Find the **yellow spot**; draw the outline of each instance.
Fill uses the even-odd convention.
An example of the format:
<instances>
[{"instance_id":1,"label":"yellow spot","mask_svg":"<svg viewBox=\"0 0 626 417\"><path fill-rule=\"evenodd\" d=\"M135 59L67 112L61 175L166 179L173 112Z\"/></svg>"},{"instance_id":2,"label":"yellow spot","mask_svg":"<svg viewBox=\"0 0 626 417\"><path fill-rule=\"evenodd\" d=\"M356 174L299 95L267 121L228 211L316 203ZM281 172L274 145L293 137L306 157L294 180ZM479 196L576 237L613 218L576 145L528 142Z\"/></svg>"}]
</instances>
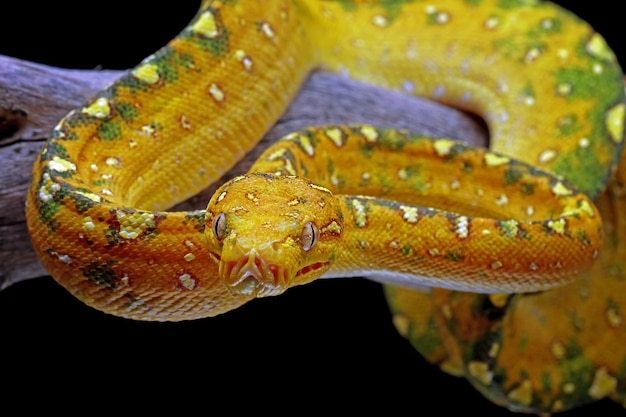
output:
<instances>
[{"instance_id":1,"label":"yellow spot","mask_svg":"<svg viewBox=\"0 0 626 417\"><path fill-rule=\"evenodd\" d=\"M491 346L488 352L488 356L491 358L495 358L498 354L500 349L500 345L498 342L494 342Z\"/></svg>"},{"instance_id":2,"label":"yellow spot","mask_svg":"<svg viewBox=\"0 0 626 417\"><path fill-rule=\"evenodd\" d=\"M563 385L563 392L566 394L570 394L574 393L576 388L575 384L570 382Z\"/></svg>"},{"instance_id":3,"label":"yellow spot","mask_svg":"<svg viewBox=\"0 0 626 417\"><path fill-rule=\"evenodd\" d=\"M607 113L605 122L608 130L611 137L614 142L619 144L623 141L624 131L624 120L626 113L626 106L624 103L620 103L610 109Z\"/></svg>"},{"instance_id":4,"label":"yellow spot","mask_svg":"<svg viewBox=\"0 0 626 417\"><path fill-rule=\"evenodd\" d=\"M221 103L225 100L225 95L222 89L215 83L211 83L208 90L210 95L211 95L216 102Z\"/></svg>"},{"instance_id":5,"label":"yellow spot","mask_svg":"<svg viewBox=\"0 0 626 417\"><path fill-rule=\"evenodd\" d=\"M563 235L565 232L566 220L562 218L559 219L555 221L551 220L547 222L547 226L552 230L558 234Z\"/></svg>"},{"instance_id":6,"label":"yellow spot","mask_svg":"<svg viewBox=\"0 0 626 417\"><path fill-rule=\"evenodd\" d=\"M297 198L295 198L287 202L287 205L290 206L295 206L301 203L300 202Z\"/></svg>"},{"instance_id":7,"label":"yellow spot","mask_svg":"<svg viewBox=\"0 0 626 417\"><path fill-rule=\"evenodd\" d=\"M594 33L586 44L585 48L589 54L598 58L611 62L615 62L615 56L611 50L608 46L605 40L600 34Z\"/></svg>"},{"instance_id":8,"label":"yellow spot","mask_svg":"<svg viewBox=\"0 0 626 417\"><path fill-rule=\"evenodd\" d=\"M456 226L456 230L455 232L459 238L463 239L468 237L469 233L469 221L467 217L465 216L460 216L455 219Z\"/></svg>"},{"instance_id":9,"label":"yellow spot","mask_svg":"<svg viewBox=\"0 0 626 417\"><path fill-rule=\"evenodd\" d=\"M501 308L505 307L510 295L511 294L499 293L493 293L488 296L491 303L496 307Z\"/></svg>"},{"instance_id":10,"label":"yellow spot","mask_svg":"<svg viewBox=\"0 0 626 417\"><path fill-rule=\"evenodd\" d=\"M448 303L444 303L441 307L440 311L444 318L448 320L452 319L453 315L453 313L451 305Z\"/></svg>"},{"instance_id":11,"label":"yellow spot","mask_svg":"<svg viewBox=\"0 0 626 417\"><path fill-rule=\"evenodd\" d=\"M146 63L141 65L136 68L131 72L134 77L148 84L154 84L158 82L160 77L159 78L158 68L156 64L150 63Z\"/></svg>"},{"instance_id":12,"label":"yellow spot","mask_svg":"<svg viewBox=\"0 0 626 417\"><path fill-rule=\"evenodd\" d=\"M312 144L308 136L304 135L299 135L298 140L300 144L307 154L312 157L315 153L315 149Z\"/></svg>"},{"instance_id":13,"label":"yellow spot","mask_svg":"<svg viewBox=\"0 0 626 417\"><path fill-rule=\"evenodd\" d=\"M541 54L541 50L537 48L532 48L527 51L525 58L525 63L531 63L535 61Z\"/></svg>"},{"instance_id":14,"label":"yellow spot","mask_svg":"<svg viewBox=\"0 0 626 417\"><path fill-rule=\"evenodd\" d=\"M510 238L514 238L518 235L519 231L519 224L516 220L510 219L511 220L506 220L499 222L499 224L506 237Z\"/></svg>"},{"instance_id":15,"label":"yellow spot","mask_svg":"<svg viewBox=\"0 0 626 417\"><path fill-rule=\"evenodd\" d=\"M88 199L97 203L101 202L102 198L98 195L90 192L79 190L77 190L76 193Z\"/></svg>"},{"instance_id":16,"label":"yellow spot","mask_svg":"<svg viewBox=\"0 0 626 417\"><path fill-rule=\"evenodd\" d=\"M480 382L485 385L489 385L492 381L493 377L493 372L489 370L489 367L487 363L478 361L470 361L467 366L469 374L476 378Z\"/></svg>"},{"instance_id":17,"label":"yellow spot","mask_svg":"<svg viewBox=\"0 0 626 417\"><path fill-rule=\"evenodd\" d=\"M344 145L343 140L343 135L340 129L338 128L332 128L328 129L325 129L325 133L328 138L330 138L337 147L341 147Z\"/></svg>"},{"instance_id":18,"label":"yellow spot","mask_svg":"<svg viewBox=\"0 0 626 417\"><path fill-rule=\"evenodd\" d=\"M99 98L88 106L81 109L81 112L90 116L102 119L108 117L111 111L110 105L107 99L103 98Z\"/></svg>"},{"instance_id":19,"label":"yellow spot","mask_svg":"<svg viewBox=\"0 0 626 417\"><path fill-rule=\"evenodd\" d=\"M88 217L83 218L83 229L86 231L91 231L95 229L95 224L90 216L86 216Z\"/></svg>"},{"instance_id":20,"label":"yellow spot","mask_svg":"<svg viewBox=\"0 0 626 417\"><path fill-rule=\"evenodd\" d=\"M259 200L254 193L250 192L246 194L246 198L254 202L254 203L258 203Z\"/></svg>"},{"instance_id":21,"label":"yellow spot","mask_svg":"<svg viewBox=\"0 0 626 417\"><path fill-rule=\"evenodd\" d=\"M214 38L218 36L219 32L216 21L215 17L211 11L204 11L199 17L191 26L192 31L201 35L205 36L209 38Z\"/></svg>"},{"instance_id":22,"label":"yellow spot","mask_svg":"<svg viewBox=\"0 0 626 417\"><path fill-rule=\"evenodd\" d=\"M502 165L506 164L510 162L510 159L507 157L498 155L491 153L486 153L484 156L484 160L487 166L489 167L493 167Z\"/></svg>"},{"instance_id":23,"label":"yellow spot","mask_svg":"<svg viewBox=\"0 0 626 417\"><path fill-rule=\"evenodd\" d=\"M330 232L336 234L341 234L342 228L341 230L341 226L335 221L330 222L327 226L322 227L321 231L324 233L326 232Z\"/></svg>"},{"instance_id":24,"label":"yellow spot","mask_svg":"<svg viewBox=\"0 0 626 417\"><path fill-rule=\"evenodd\" d=\"M494 271L495 270L502 268L503 266L502 262L498 261L495 261L491 263L491 267Z\"/></svg>"},{"instance_id":25,"label":"yellow spot","mask_svg":"<svg viewBox=\"0 0 626 417\"><path fill-rule=\"evenodd\" d=\"M53 181L48 173L44 173L43 178L42 185L39 190L38 197L44 203L50 200L60 189L60 185Z\"/></svg>"},{"instance_id":26,"label":"yellow spot","mask_svg":"<svg viewBox=\"0 0 626 417\"><path fill-rule=\"evenodd\" d=\"M401 336L406 337L408 336L411 321L406 315L402 314L393 314L392 321L396 329Z\"/></svg>"},{"instance_id":27,"label":"yellow spot","mask_svg":"<svg viewBox=\"0 0 626 417\"><path fill-rule=\"evenodd\" d=\"M612 327L618 327L620 326L622 322L622 318L620 314L617 310L616 308L612 307L607 309L606 313L606 317L609 323Z\"/></svg>"},{"instance_id":28,"label":"yellow spot","mask_svg":"<svg viewBox=\"0 0 626 417\"><path fill-rule=\"evenodd\" d=\"M297 173L291 161L291 160L286 158L286 159L283 160L284 164L283 169L289 173L291 175L295 176Z\"/></svg>"},{"instance_id":29,"label":"yellow spot","mask_svg":"<svg viewBox=\"0 0 626 417\"><path fill-rule=\"evenodd\" d=\"M402 169L398 170L397 174L399 178L399 179L403 180L403 181L408 179L409 178L409 174L407 169L405 168L400 168Z\"/></svg>"},{"instance_id":30,"label":"yellow spot","mask_svg":"<svg viewBox=\"0 0 626 417\"><path fill-rule=\"evenodd\" d=\"M539 163L544 164L549 162L555 159L558 153L554 150L548 149L544 151L539 155Z\"/></svg>"},{"instance_id":31,"label":"yellow spot","mask_svg":"<svg viewBox=\"0 0 626 417\"><path fill-rule=\"evenodd\" d=\"M495 204L498 206L504 206L504 205L508 204L509 200L507 196L504 194L502 194L495 199Z\"/></svg>"},{"instance_id":32,"label":"yellow spot","mask_svg":"<svg viewBox=\"0 0 626 417\"><path fill-rule=\"evenodd\" d=\"M185 254L183 258L184 258L185 261L190 262L194 260L195 259L195 255L191 253L186 253L188 254Z\"/></svg>"},{"instance_id":33,"label":"yellow spot","mask_svg":"<svg viewBox=\"0 0 626 417\"><path fill-rule=\"evenodd\" d=\"M49 163L48 167L52 170L59 172L76 171L76 165L69 161L62 159L55 155Z\"/></svg>"},{"instance_id":34,"label":"yellow spot","mask_svg":"<svg viewBox=\"0 0 626 417\"><path fill-rule=\"evenodd\" d=\"M573 191L569 188L564 185L561 181L559 181L553 186L551 190L555 195L560 197L563 196L568 196L573 194Z\"/></svg>"},{"instance_id":35,"label":"yellow spot","mask_svg":"<svg viewBox=\"0 0 626 417\"><path fill-rule=\"evenodd\" d=\"M419 216L418 209L417 207L400 205L399 207L403 214L403 219L407 221L409 223L416 223L418 220Z\"/></svg>"},{"instance_id":36,"label":"yellow spot","mask_svg":"<svg viewBox=\"0 0 626 417\"><path fill-rule=\"evenodd\" d=\"M438 156L442 157L444 156L448 156L450 153L454 145L454 141L447 139L439 139L441 140L436 140L433 145Z\"/></svg>"},{"instance_id":37,"label":"yellow spot","mask_svg":"<svg viewBox=\"0 0 626 417\"><path fill-rule=\"evenodd\" d=\"M218 202L220 202L226 197L227 193L228 192L224 191L218 196L217 201Z\"/></svg>"},{"instance_id":38,"label":"yellow spot","mask_svg":"<svg viewBox=\"0 0 626 417\"><path fill-rule=\"evenodd\" d=\"M272 39L275 37L275 33L273 29L269 23L265 22L263 22L260 27L262 32L268 39Z\"/></svg>"},{"instance_id":39,"label":"yellow spot","mask_svg":"<svg viewBox=\"0 0 626 417\"><path fill-rule=\"evenodd\" d=\"M147 125L145 125L141 127L141 133L147 136L153 136L156 131L156 130L153 126Z\"/></svg>"},{"instance_id":40,"label":"yellow spot","mask_svg":"<svg viewBox=\"0 0 626 417\"><path fill-rule=\"evenodd\" d=\"M532 401L532 385L530 380L525 379L519 386L512 390L508 393L507 398L519 404L526 406L530 405Z\"/></svg>"},{"instance_id":41,"label":"yellow spot","mask_svg":"<svg viewBox=\"0 0 626 417\"><path fill-rule=\"evenodd\" d=\"M377 130L373 127L369 126L365 126L361 127L360 132L361 132L368 142L375 142L379 139L379 134Z\"/></svg>"},{"instance_id":42,"label":"yellow spot","mask_svg":"<svg viewBox=\"0 0 626 417\"><path fill-rule=\"evenodd\" d=\"M274 161L281 158L285 155L286 151L286 149L285 148L281 148L271 153L267 158L267 160L272 161Z\"/></svg>"},{"instance_id":43,"label":"yellow spot","mask_svg":"<svg viewBox=\"0 0 626 417\"><path fill-rule=\"evenodd\" d=\"M440 254L440 250L439 252L438 248L432 248L428 250L428 252L429 254L434 257L435 256L439 256Z\"/></svg>"},{"instance_id":44,"label":"yellow spot","mask_svg":"<svg viewBox=\"0 0 626 417\"><path fill-rule=\"evenodd\" d=\"M561 342L555 341L557 342L552 343L551 348L551 352L554 357L558 360L560 360L564 358L566 353L566 350L564 346Z\"/></svg>"},{"instance_id":45,"label":"yellow spot","mask_svg":"<svg viewBox=\"0 0 626 417\"><path fill-rule=\"evenodd\" d=\"M352 205L354 209L355 220L358 227L365 227L367 224L366 209L364 204L360 201L356 199L352 200Z\"/></svg>"},{"instance_id":46,"label":"yellow spot","mask_svg":"<svg viewBox=\"0 0 626 417\"><path fill-rule=\"evenodd\" d=\"M191 123L185 115L182 115L180 118L180 123L182 128L188 130L191 128Z\"/></svg>"},{"instance_id":47,"label":"yellow spot","mask_svg":"<svg viewBox=\"0 0 626 417\"><path fill-rule=\"evenodd\" d=\"M588 391L589 396L595 399L600 399L612 394L616 391L617 385L617 379L608 373L607 369L603 367L596 370L592 384Z\"/></svg>"},{"instance_id":48,"label":"yellow spot","mask_svg":"<svg viewBox=\"0 0 626 417\"><path fill-rule=\"evenodd\" d=\"M589 201L585 200L582 200L579 204L579 209L580 211L585 213L591 217L595 217L595 212Z\"/></svg>"},{"instance_id":49,"label":"yellow spot","mask_svg":"<svg viewBox=\"0 0 626 417\"><path fill-rule=\"evenodd\" d=\"M253 63L251 58L242 50L236 50L235 52L235 56L237 60L241 62L243 66L246 71L251 72L253 68Z\"/></svg>"},{"instance_id":50,"label":"yellow spot","mask_svg":"<svg viewBox=\"0 0 626 417\"><path fill-rule=\"evenodd\" d=\"M112 167L119 168L123 165L122 164L120 158L116 157L109 157L105 160L105 164Z\"/></svg>"},{"instance_id":51,"label":"yellow spot","mask_svg":"<svg viewBox=\"0 0 626 417\"><path fill-rule=\"evenodd\" d=\"M557 94L561 96L568 96L572 91L573 86L569 83L559 83L557 86Z\"/></svg>"},{"instance_id":52,"label":"yellow spot","mask_svg":"<svg viewBox=\"0 0 626 417\"><path fill-rule=\"evenodd\" d=\"M601 64L597 63L594 63L592 67L592 70L594 74L602 74L604 68Z\"/></svg>"},{"instance_id":53,"label":"yellow spot","mask_svg":"<svg viewBox=\"0 0 626 417\"><path fill-rule=\"evenodd\" d=\"M374 17L373 15L372 22L373 24L378 27L385 27L388 25L388 21L386 17L382 15L375 15Z\"/></svg>"},{"instance_id":54,"label":"yellow spot","mask_svg":"<svg viewBox=\"0 0 626 417\"><path fill-rule=\"evenodd\" d=\"M181 275L178 278L181 284L188 290L193 290L195 286L196 282L195 281L191 276L191 275L186 273Z\"/></svg>"},{"instance_id":55,"label":"yellow spot","mask_svg":"<svg viewBox=\"0 0 626 417\"><path fill-rule=\"evenodd\" d=\"M328 189L322 186L312 183L311 183L308 185L312 188L326 193L332 195L332 192Z\"/></svg>"},{"instance_id":56,"label":"yellow spot","mask_svg":"<svg viewBox=\"0 0 626 417\"><path fill-rule=\"evenodd\" d=\"M484 28L488 30L491 30L496 29L500 22L499 18L495 16L490 16L492 17L487 18L484 23Z\"/></svg>"},{"instance_id":57,"label":"yellow spot","mask_svg":"<svg viewBox=\"0 0 626 417\"><path fill-rule=\"evenodd\" d=\"M117 210L116 212L120 227L119 236L126 239L135 239L142 233L149 229L153 229L155 227L154 218L154 214L149 212L132 212L128 213L122 210Z\"/></svg>"}]
</instances>

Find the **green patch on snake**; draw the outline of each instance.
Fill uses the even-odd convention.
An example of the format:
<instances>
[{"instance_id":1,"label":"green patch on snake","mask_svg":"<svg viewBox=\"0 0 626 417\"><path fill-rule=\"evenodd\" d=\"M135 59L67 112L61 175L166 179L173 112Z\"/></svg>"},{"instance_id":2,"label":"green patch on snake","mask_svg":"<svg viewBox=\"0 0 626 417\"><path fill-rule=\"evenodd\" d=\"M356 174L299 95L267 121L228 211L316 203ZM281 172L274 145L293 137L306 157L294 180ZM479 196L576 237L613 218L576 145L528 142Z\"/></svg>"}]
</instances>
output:
<instances>
[{"instance_id":1,"label":"green patch on snake","mask_svg":"<svg viewBox=\"0 0 626 417\"><path fill-rule=\"evenodd\" d=\"M529 183L523 182L520 186L520 193L525 196L529 196L535 193L535 185L531 183Z\"/></svg>"},{"instance_id":2,"label":"green patch on snake","mask_svg":"<svg viewBox=\"0 0 626 417\"><path fill-rule=\"evenodd\" d=\"M595 366L591 360L584 355L583 349L578 343L576 339L572 338L566 347L565 358L559 362L558 366L562 377L562 382L561 391L567 393L567 395L563 395L562 399L565 405L573 406L580 403L580 399L588 398L588 390L592 383L593 379Z\"/></svg>"},{"instance_id":3,"label":"green patch on snake","mask_svg":"<svg viewBox=\"0 0 626 417\"><path fill-rule=\"evenodd\" d=\"M193 225L194 229L203 234L205 230L206 212L203 210L198 210L196 211L186 212L184 218L182 222L185 226L190 224Z\"/></svg>"},{"instance_id":4,"label":"green patch on snake","mask_svg":"<svg viewBox=\"0 0 626 417\"><path fill-rule=\"evenodd\" d=\"M556 128L555 137L559 138L573 135L581 130L583 126L577 119L577 114L570 114L564 115L557 120Z\"/></svg>"},{"instance_id":5,"label":"green patch on snake","mask_svg":"<svg viewBox=\"0 0 626 417\"><path fill-rule=\"evenodd\" d=\"M584 246L591 244L591 242L587 234L583 230L579 230L577 233L577 238L579 242L580 243Z\"/></svg>"},{"instance_id":6,"label":"green patch on snake","mask_svg":"<svg viewBox=\"0 0 626 417\"><path fill-rule=\"evenodd\" d=\"M455 250L449 251L444 255L444 259L447 259L455 262L459 262L463 260L465 257L462 253L462 249L457 249Z\"/></svg>"},{"instance_id":7,"label":"green patch on snake","mask_svg":"<svg viewBox=\"0 0 626 417\"><path fill-rule=\"evenodd\" d=\"M546 35L551 35L560 33L562 30L562 20L558 18L545 18L540 21L538 25L530 29L527 34L530 37L538 37Z\"/></svg>"},{"instance_id":8,"label":"green patch on snake","mask_svg":"<svg viewBox=\"0 0 626 417\"><path fill-rule=\"evenodd\" d=\"M70 160L69 155L66 148L62 145L55 141L49 141L46 147L45 152L40 153L40 162L42 163L53 160L55 157L59 158L63 160ZM55 176L56 174L51 174L51 176Z\"/></svg>"},{"instance_id":9,"label":"green patch on snake","mask_svg":"<svg viewBox=\"0 0 626 417\"><path fill-rule=\"evenodd\" d=\"M121 280L112 268L115 264L115 261L108 261L105 263L99 263L95 261L81 268L80 268L83 275L91 282L96 285L114 290L117 288L118 284Z\"/></svg>"},{"instance_id":10,"label":"green patch on snake","mask_svg":"<svg viewBox=\"0 0 626 417\"><path fill-rule=\"evenodd\" d=\"M119 122L111 120L112 121L105 121L101 123L97 130L97 134L102 140L107 141L112 141L120 139L122 134L122 130Z\"/></svg>"},{"instance_id":11,"label":"green patch on snake","mask_svg":"<svg viewBox=\"0 0 626 417\"><path fill-rule=\"evenodd\" d=\"M382 8L385 12L387 20L391 22L396 18L402 14L402 7L406 4L415 3L415 0L380 0L376 6ZM335 0L335 2L341 6L344 10L349 11L355 11L358 7L369 6L365 4L358 4L352 0ZM421 1L426 1L424 0L418 0Z\"/></svg>"},{"instance_id":12,"label":"green patch on snake","mask_svg":"<svg viewBox=\"0 0 626 417\"><path fill-rule=\"evenodd\" d=\"M575 185L580 190L593 197L598 190L598 185L603 183L607 175L606 166L605 161L601 161L596 152L578 147L571 152L560 154L555 162L550 168L558 174L567 173L569 181Z\"/></svg>"},{"instance_id":13,"label":"green patch on snake","mask_svg":"<svg viewBox=\"0 0 626 417\"><path fill-rule=\"evenodd\" d=\"M138 109L129 102L122 101L114 104L115 109L119 114L122 119L126 121L130 121L139 115Z\"/></svg>"},{"instance_id":14,"label":"green patch on snake","mask_svg":"<svg viewBox=\"0 0 626 417\"><path fill-rule=\"evenodd\" d=\"M78 112L74 112L65 122L66 125L72 128L82 127L83 126L88 126L93 124L97 121L94 117L84 113Z\"/></svg>"},{"instance_id":15,"label":"green patch on snake","mask_svg":"<svg viewBox=\"0 0 626 417\"><path fill-rule=\"evenodd\" d=\"M438 326L431 315L426 323L425 328L418 332L413 327L409 330L408 339L413 347L421 353L426 358L430 357L440 350L443 343Z\"/></svg>"},{"instance_id":16,"label":"green patch on snake","mask_svg":"<svg viewBox=\"0 0 626 417\"><path fill-rule=\"evenodd\" d=\"M514 164L510 164L504 174L504 184L507 185L513 185L520 181L520 180L523 176L523 172L519 169L519 167Z\"/></svg>"},{"instance_id":17,"label":"green patch on snake","mask_svg":"<svg viewBox=\"0 0 626 417\"><path fill-rule=\"evenodd\" d=\"M541 378L540 387L541 391L546 392L550 392L552 389L554 384L550 373L544 370L541 374Z\"/></svg>"},{"instance_id":18,"label":"green patch on snake","mask_svg":"<svg viewBox=\"0 0 626 417\"><path fill-rule=\"evenodd\" d=\"M496 6L497 7L506 10L529 6L540 6L540 2L537 0L500 0Z\"/></svg>"},{"instance_id":19,"label":"green patch on snake","mask_svg":"<svg viewBox=\"0 0 626 417\"><path fill-rule=\"evenodd\" d=\"M229 33L221 24L220 27L219 36L209 38L196 33L192 29L188 29L181 33L180 38L196 44L203 50L208 52L215 56L223 56L230 50ZM214 14L217 18L218 14L214 11Z\"/></svg>"},{"instance_id":20,"label":"green patch on snake","mask_svg":"<svg viewBox=\"0 0 626 417\"><path fill-rule=\"evenodd\" d=\"M39 219L44 224L53 232L59 227L59 224L54 220L58 213L61 206L61 202L51 199L42 204L38 207Z\"/></svg>"}]
</instances>

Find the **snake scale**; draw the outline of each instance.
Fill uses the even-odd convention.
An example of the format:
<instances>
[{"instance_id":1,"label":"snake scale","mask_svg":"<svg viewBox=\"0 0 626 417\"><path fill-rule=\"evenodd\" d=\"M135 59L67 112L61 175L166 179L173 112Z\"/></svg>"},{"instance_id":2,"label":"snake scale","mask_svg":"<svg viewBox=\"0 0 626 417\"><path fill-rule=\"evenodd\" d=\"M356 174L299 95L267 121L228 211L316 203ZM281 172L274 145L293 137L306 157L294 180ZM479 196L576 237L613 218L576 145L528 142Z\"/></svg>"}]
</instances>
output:
<instances>
[{"instance_id":1,"label":"snake scale","mask_svg":"<svg viewBox=\"0 0 626 417\"><path fill-rule=\"evenodd\" d=\"M619 168L626 108L621 68L603 38L573 14L548 2L536 0L344 1L298 0L207 0L180 35L58 123L35 164L26 207L28 226L36 252L52 276L80 300L102 311L132 319L176 321L216 316L257 297L280 294L288 288L324 277L363 276L391 285L384 285L397 328L426 358L448 372L464 376L491 400L518 412L556 412L608 396L619 402L626 402L626 356L624 352L624 220L624 164ZM470 147L453 140L364 125L321 126L293 132L266 150L248 173L223 184L202 211L173 213L164 210L206 188L254 146L284 110L309 72L320 69L346 74L352 78L437 100L481 115L490 129L490 150Z\"/></svg>"}]
</instances>

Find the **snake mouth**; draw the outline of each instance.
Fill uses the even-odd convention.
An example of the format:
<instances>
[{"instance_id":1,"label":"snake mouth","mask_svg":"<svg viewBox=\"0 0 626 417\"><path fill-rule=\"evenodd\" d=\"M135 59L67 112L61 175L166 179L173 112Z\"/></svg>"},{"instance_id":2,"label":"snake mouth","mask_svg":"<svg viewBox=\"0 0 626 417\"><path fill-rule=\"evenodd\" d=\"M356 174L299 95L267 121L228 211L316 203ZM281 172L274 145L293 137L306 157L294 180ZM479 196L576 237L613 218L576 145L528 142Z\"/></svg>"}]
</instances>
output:
<instances>
[{"instance_id":1,"label":"snake mouth","mask_svg":"<svg viewBox=\"0 0 626 417\"><path fill-rule=\"evenodd\" d=\"M289 280L289 273L288 269L278 265L267 263L256 250L252 249L246 256L242 256L239 260L230 262L220 262L219 269L219 273L226 285L232 292L243 295L250 295L258 297L262 297L281 294L287 289Z\"/></svg>"},{"instance_id":2,"label":"snake mouth","mask_svg":"<svg viewBox=\"0 0 626 417\"><path fill-rule=\"evenodd\" d=\"M301 269L296 273L296 277L306 276L307 275L311 273L326 269L330 266L330 262L317 262L306 266Z\"/></svg>"},{"instance_id":3,"label":"snake mouth","mask_svg":"<svg viewBox=\"0 0 626 417\"><path fill-rule=\"evenodd\" d=\"M219 273L227 287L234 293L242 295L251 295L257 297L262 297L282 294L289 286L292 277L288 268L278 265L269 263L264 260L257 251L253 249L245 256L236 261L226 262L220 262ZM328 262L317 262L306 266L297 271L295 275L295 281L300 281L303 277L327 268L331 264Z\"/></svg>"}]
</instances>

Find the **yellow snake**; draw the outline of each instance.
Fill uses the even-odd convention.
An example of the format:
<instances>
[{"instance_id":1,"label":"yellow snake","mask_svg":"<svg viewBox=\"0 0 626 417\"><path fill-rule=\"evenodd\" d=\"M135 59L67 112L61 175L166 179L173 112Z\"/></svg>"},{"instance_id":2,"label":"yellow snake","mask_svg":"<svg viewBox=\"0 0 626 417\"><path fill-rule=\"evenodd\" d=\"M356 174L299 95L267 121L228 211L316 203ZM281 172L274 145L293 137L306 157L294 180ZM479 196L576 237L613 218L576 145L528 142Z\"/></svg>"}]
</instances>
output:
<instances>
[{"instance_id":1,"label":"yellow snake","mask_svg":"<svg viewBox=\"0 0 626 417\"><path fill-rule=\"evenodd\" d=\"M548 2L532 0L433 1L207 0L189 25L174 40L59 122L36 162L27 202L27 221L35 249L50 274L79 299L105 312L140 320L185 320L218 315L259 296L279 294L288 288L323 277L361 276L414 288L432 286L446 289L419 292L386 285L396 326L430 360L457 374L464 374L491 399L514 409L556 411L619 392L621 380L612 364L590 366L575 382L544 374L544 386L519 362L507 366L504 320L512 319L510 305L537 297L472 294L452 290L486 293L522 293L548 289L576 280L589 286L594 270L613 261L620 237L613 227L603 234L618 193L603 194L618 165L623 144L624 98L621 69L602 37L575 16ZM204 189L251 149L286 107L308 73L316 68L342 73L354 78L448 103L481 115L490 127L490 151L468 147L449 138L428 138L412 133L360 125L315 127L290 134L265 152L246 175L232 179L215 193L205 210L172 213L164 210ZM558 360L587 349L564 340L550 352ZM621 323L619 298L613 297L613 321ZM610 189L620 188L623 172ZM562 294L560 288L538 294ZM587 378L582 392L578 380ZM500 370L516 369L515 375Z\"/></svg>"}]
</instances>

